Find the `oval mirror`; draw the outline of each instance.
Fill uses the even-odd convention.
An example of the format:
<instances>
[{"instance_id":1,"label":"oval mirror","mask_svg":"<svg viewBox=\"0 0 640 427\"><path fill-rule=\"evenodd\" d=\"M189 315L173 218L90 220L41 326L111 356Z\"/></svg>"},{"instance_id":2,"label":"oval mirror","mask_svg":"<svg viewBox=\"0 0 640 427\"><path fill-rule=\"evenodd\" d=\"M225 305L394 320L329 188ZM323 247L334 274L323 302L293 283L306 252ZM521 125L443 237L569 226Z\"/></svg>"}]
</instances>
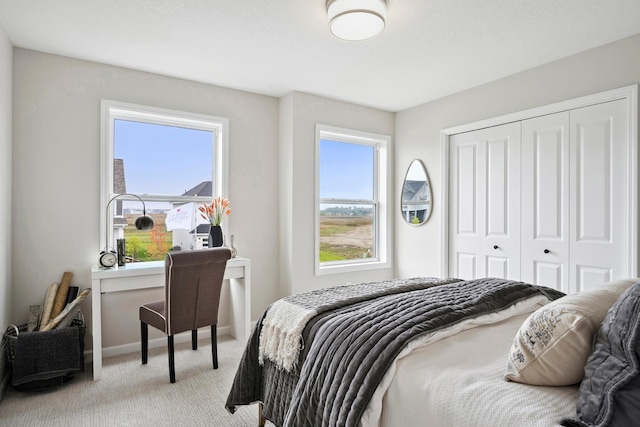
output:
<instances>
[{"instance_id":1,"label":"oval mirror","mask_svg":"<svg viewBox=\"0 0 640 427\"><path fill-rule=\"evenodd\" d=\"M406 222L411 225L420 225L424 223L429 219L432 209L432 204L431 185L429 181L426 169L421 161L416 159L412 161L408 169L404 180L401 201L401 213Z\"/></svg>"}]
</instances>

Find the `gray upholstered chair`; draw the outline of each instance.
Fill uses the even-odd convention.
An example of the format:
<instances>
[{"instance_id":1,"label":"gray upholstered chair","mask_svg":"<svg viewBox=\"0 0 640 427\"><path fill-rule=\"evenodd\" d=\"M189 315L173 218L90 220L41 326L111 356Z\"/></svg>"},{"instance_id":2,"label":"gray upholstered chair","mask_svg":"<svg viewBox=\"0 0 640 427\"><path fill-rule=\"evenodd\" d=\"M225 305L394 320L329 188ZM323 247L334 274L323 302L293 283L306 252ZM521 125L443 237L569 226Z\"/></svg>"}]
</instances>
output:
<instances>
[{"instance_id":1,"label":"gray upholstered chair","mask_svg":"<svg viewBox=\"0 0 640 427\"><path fill-rule=\"evenodd\" d=\"M189 251L178 251L167 254L165 261L165 300L139 306L139 316L141 324L142 364L146 364L148 356L148 324L167 334L170 382L175 383L174 342L174 334L192 330L192 349L197 350L197 328L211 326L211 335L213 368L218 369L217 350L217 332L218 310L222 283L227 261L231 254L229 248L214 248Z\"/></svg>"}]
</instances>

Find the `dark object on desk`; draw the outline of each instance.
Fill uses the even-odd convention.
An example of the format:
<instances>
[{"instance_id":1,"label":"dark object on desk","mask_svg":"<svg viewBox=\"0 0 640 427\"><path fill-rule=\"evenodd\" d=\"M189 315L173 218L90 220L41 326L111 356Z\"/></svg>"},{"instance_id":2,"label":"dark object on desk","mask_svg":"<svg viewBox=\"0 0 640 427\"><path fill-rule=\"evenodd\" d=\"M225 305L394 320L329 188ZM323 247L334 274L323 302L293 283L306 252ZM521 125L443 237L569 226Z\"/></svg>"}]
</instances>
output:
<instances>
[{"instance_id":1,"label":"dark object on desk","mask_svg":"<svg viewBox=\"0 0 640 427\"><path fill-rule=\"evenodd\" d=\"M217 225L212 225L210 228L208 242L208 248L221 247L223 244L223 235L222 231L221 226Z\"/></svg>"},{"instance_id":2,"label":"dark object on desk","mask_svg":"<svg viewBox=\"0 0 640 427\"><path fill-rule=\"evenodd\" d=\"M126 256L125 239L117 239L117 260L118 266L125 266L126 262Z\"/></svg>"},{"instance_id":3,"label":"dark object on desk","mask_svg":"<svg viewBox=\"0 0 640 427\"><path fill-rule=\"evenodd\" d=\"M44 332L27 332L27 324L20 327L10 326L4 335L6 356L10 371L12 371L12 384L18 391L39 391L54 388L62 385L74 375L84 371L84 345L85 325L83 320L75 318L71 326Z\"/></svg>"},{"instance_id":4,"label":"dark object on desk","mask_svg":"<svg viewBox=\"0 0 640 427\"><path fill-rule=\"evenodd\" d=\"M175 383L174 344L174 334L190 330L192 331L192 349L197 350L197 328L211 326L213 369L218 368L217 351L217 325L220 294L227 261L231 255L229 248L213 248L209 249L170 252L165 257L165 299L140 306L139 315L141 324L142 364L147 364L148 354L148 324L168 335L168 350L170 382Z\"/></svg>"}]
</instances>

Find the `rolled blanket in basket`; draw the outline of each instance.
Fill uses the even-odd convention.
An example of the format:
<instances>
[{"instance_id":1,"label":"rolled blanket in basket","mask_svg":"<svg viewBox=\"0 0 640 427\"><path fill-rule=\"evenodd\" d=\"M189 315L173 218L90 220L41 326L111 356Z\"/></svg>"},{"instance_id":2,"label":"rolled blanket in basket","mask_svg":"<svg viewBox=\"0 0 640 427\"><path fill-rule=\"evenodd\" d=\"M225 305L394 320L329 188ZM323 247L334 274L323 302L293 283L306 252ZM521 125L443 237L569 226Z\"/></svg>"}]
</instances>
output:
<instances>
[{"instance_id":1,"label":"rolled blanket in basket","mask_svg":"<svg viewBox=\"0 0 640 427\"><path fill-rule=\"evenodd\" d=\"M15 357L13 364L12 384L16 389L24 391L40 390L54 387L62 384L66 376L70 374L84 371L83 349L82 336L78 327L72 326L64 328L56 329L46 332L28 332L20 333L16 342Z\"/></svg>"}]
</instances>

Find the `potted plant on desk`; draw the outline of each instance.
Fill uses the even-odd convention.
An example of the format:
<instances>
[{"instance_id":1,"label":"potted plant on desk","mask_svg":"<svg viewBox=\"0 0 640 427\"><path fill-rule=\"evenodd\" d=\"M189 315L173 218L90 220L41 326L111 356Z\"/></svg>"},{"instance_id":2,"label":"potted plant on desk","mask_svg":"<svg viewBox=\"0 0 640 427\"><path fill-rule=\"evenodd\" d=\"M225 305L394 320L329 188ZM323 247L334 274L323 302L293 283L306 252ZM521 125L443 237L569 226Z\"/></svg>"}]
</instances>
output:
<instances>
[{"instance_id":1,"label":"potted plant on desk","mask_svg":"<svg viewBox=\"0 0 640 427\"><path fill-rule=\"evenodd\" d=\"M213 201L209 204L203 204L199 209L201 212L201 216L209 222L210 227L208 247L219 247L223 245L223 236L221 227L221 223L225 216L227 216L231 213L231 209L229 207L230 203L228 199L227 199L220 196L213 199Z\"/></svg>"}]
</instances>

